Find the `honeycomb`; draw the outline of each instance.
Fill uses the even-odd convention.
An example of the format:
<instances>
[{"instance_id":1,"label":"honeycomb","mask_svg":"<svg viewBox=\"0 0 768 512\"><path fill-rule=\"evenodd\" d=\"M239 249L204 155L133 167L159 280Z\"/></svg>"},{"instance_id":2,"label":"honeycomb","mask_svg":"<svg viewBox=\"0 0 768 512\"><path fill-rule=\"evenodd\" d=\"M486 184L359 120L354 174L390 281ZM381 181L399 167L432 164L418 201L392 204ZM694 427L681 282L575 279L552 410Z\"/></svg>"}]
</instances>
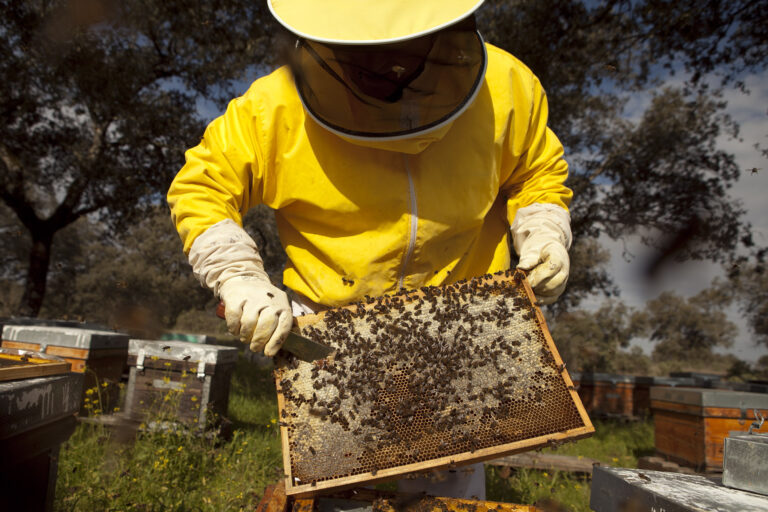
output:
<instances>
[{"instance_id":1,"label":"honeycomb","mask_svg":"<svg viewBox=\"0 0 768 512\"><path fill-rule=\"evenodd\" d=\"M515 443L557 433L582 437L592 430L555 350L522 272L507 271L437 287L428 287L363 301L316 315L299 318L300 334L337 349L333 357L308 364L291 356L279 358L276 375L285 457L289 494L292 488L314 488L322 481L324 490L351 481L375 480L378 472L400 467L407 474L417 462L421 471L439 460L463 464L515 452Z\"/></svg>"}]
</instances>

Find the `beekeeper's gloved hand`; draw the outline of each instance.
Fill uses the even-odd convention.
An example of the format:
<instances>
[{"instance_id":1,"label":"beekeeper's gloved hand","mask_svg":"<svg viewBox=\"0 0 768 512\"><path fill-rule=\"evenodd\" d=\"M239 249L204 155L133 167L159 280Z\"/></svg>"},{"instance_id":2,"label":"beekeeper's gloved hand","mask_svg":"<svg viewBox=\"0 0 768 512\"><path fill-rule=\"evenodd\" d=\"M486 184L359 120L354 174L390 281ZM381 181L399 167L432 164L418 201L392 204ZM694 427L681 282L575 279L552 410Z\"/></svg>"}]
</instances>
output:
<instances>
[{"instance_id":1,"label":"beekeeper's gloved hand","mask_svg":"<svg viewBox=\"0 0 768 512\"><path fill-rule=\"evenodd\" d=\"M565 289L569 273L569 258L568 253L571 243L570 216L566 210L556 205L536 203L518 210L511 228L514 246L519 256L518 268L529 271L527 278L540 304L550 304L556 301Z\"/></svg>"},{"instance_id":2,"label":"beekeeper's gloved hand","mask_svg":"<svg viewBox=\"0 0 768 512\"><path fill-rule=\"evenodd\" d=\"M266 356L274 356L282 345L292 325L293 319L290 303L285 292L272 285L266 272L254 241L238 224L228 218L212 226L195 240L190 250L189 259L195 275L201 283L211 289L224 302L226 320L229 331L242 341L250 344L250 349L255 352L263 351Z\"/></svg>"}]
</instances>

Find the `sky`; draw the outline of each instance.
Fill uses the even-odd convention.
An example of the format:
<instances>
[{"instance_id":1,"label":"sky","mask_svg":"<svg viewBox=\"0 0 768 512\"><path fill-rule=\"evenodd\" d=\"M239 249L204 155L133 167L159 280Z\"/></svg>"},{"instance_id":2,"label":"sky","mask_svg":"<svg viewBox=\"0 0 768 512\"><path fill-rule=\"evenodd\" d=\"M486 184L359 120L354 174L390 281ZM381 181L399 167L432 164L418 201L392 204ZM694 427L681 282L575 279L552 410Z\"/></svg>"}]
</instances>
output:
<instances>
[{"instance_id":1,"label":"sky","mask_svg":"<svg viewBox=\"0 0 768 512\"><path fill-rule=\"evenodd\" d=\"M754 240L757 245L768 245L768 160L753 147L755 142L768 147L768 70L760 74L747 76L746 81L750 94L745 94L735 89L727 89L723 99L729 103L726 110L741 127L740 134L741 141L723 137L718 140L719 146L734 155L737 163L743 171L742 176L729 193L736 200L741 201L746 212L746 220L752 224ZM619 287L621 300L631 307L642 308L645 302L656 297L663 291L668 290L684 296L691 296L708 287L714 277L723 275L722 269L717 265L705 262L691 262L667 266L654 282L648 282L643 275L643 263L652 256L652 252L640 245L636 239L630 239L627 243L628 252L635 256L628 261L624 256L623 243L602 239L604 246L611 250L612 258L608 269ZM725 350L747 361L754 362L762 355L768 354L768 347L755 345L743 320L736 310L732 308L729 312L730 319L739 326L739 332L735 334L733 347ZM589 307L596 307L600 301L591 301ZM637 99L638 104L644 101Z\"/></svg>"}]
</instances>

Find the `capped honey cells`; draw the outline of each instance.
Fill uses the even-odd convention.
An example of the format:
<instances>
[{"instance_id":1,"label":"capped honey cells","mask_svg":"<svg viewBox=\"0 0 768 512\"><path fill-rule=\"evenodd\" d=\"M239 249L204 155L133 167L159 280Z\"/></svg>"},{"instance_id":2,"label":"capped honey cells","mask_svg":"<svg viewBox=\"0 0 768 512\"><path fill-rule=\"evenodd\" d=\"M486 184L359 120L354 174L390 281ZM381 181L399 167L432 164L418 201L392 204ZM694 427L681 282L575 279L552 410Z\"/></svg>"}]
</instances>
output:
<instances>
[{"instance_id":1,"label":"capped honey cells","mask_svg":"<svg viewBox=\"0 0 768 512\"><path fill-rule=\"evenodd\" d=\"M356 304L297 319L302 335L337 349L332 357L309 364L290 355L279 358L276 375L284 444L288 449L286 463L290 486L316 486L320 481L348 481L356 475L375 476L383 470L408 466L448 457L453 461L469 464L481 449L487 460L490 448L499 447L499 456L514 450L513 443L568 431L581 438L593 430L575 394L567 389L565 367L556 352L521 272L507 271L437 287L428 287L377 298L368 298Z\"/></svg>"}]
</instances>

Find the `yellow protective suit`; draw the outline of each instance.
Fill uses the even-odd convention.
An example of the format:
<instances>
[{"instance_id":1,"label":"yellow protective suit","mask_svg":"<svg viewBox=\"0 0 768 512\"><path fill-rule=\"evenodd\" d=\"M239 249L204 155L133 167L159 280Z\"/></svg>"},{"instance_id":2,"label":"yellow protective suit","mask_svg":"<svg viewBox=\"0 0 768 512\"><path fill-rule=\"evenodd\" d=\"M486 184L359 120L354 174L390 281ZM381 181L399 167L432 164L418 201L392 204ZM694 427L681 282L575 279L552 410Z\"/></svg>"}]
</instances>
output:
<instances>
[{"instance_id":1,"label":"yellow protective suit","mask_svg":"<svg viewBox=\"0 0 768 512\"><path fill-rule=\"evenodd\" d=\"M262 202L275 210L281 240L289 260L283 276L285 286L321 305L337 306L363 298L409 288L440 284L510 268L510 251L506 233L519 208L535 203L552 203L567 209L572 193L564 184L568 172L561 143L547 127L547 97L536 77L518 59L488 44L488 65L483 85L474 103L448 126L421 136L394 141L349 140L327 131L306 115L286 67L255 81L245 95L232 101L224 115L210 123L200 144L186 152L186 163L175 178L167 195L173 218L187 253L196 237L217 222L229 218L239 222L249 208Z\"/></svg>"}]
</instances>

